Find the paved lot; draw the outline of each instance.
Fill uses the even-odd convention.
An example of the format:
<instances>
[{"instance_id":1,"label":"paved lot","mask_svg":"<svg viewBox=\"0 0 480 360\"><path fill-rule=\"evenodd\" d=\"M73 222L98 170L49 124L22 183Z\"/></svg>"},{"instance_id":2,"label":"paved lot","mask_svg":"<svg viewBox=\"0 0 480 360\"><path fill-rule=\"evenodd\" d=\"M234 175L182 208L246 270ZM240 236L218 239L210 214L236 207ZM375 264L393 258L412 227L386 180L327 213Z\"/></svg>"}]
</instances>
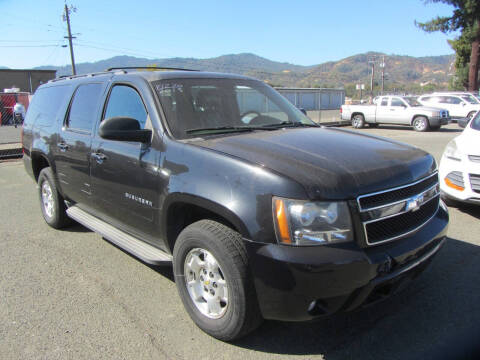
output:
<instances>
[{"instance_id":1,"label":"paved lot","mask_svg":"<svg viewBox=\"0 0 480 360\"><path fill-rule=\"evenodd\" d=\"M21 128L20 126L16 128L14 126L10 126L6 125L8 126L0 126L0 144L16 143L20 142L20 134Z\"/></svg>"},{"instance_id":2,"label":"paved lot","mask_svg":"<svg viewBox=\"0 0 480 360\"><path fill-rule=\"evenodd\" d=\"M233 344L223 343L209 337L194 326L183 309L175 288L170 269L149 267L82 227L76 226L65 231L56 231L46 226L40 213L35 185L25 174L21 161L0 163L0 203L1 207L0 236L0 359L270 359L291 358L314 359L413 359L443 358L447 355L462 359L462 352L477 343L480 317L480 208L468 207L451 210L450 240L427 271L398 296L374 308L358 312L336 316L322 322L293 324L269 321L249 337ZM359 131L406 141L432 152L438 160L446 143L460 132L454 124L439 132L419 133L403 128L364 129Z\"/></svg>"}]
</instances>

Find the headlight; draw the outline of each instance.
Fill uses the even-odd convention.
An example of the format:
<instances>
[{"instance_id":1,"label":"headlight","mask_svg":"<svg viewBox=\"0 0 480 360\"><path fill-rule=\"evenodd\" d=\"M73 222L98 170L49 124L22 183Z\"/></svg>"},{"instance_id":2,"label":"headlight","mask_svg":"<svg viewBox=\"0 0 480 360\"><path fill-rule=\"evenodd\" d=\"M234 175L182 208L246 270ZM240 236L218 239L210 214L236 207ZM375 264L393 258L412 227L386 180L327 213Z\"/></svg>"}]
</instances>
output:
<instances>
[{"instance_id":1,"label":"headlight","mask_svg":"<svg viewBox=\"0 0 480 360\"><path fill-rule=\"evenodd\" d=\"M277 239L279 243L291 245L319 245L349 241L353 241L353 234L350 213L346 202L314 202L288 199L273 197L273 214Z\"/></svg>"},{"instance_id":2,"label":"headlight","mask_svg":"<svg viewBox=\"0 0 480 360\"><path fill-rule=\"evenodd\" d=\"M461 154L457 147L457 145L455 141L455 138L448 143L444 152L444 156L445 156L450 159L458 161L461 161Z\"/></svg>"}]
</instances>

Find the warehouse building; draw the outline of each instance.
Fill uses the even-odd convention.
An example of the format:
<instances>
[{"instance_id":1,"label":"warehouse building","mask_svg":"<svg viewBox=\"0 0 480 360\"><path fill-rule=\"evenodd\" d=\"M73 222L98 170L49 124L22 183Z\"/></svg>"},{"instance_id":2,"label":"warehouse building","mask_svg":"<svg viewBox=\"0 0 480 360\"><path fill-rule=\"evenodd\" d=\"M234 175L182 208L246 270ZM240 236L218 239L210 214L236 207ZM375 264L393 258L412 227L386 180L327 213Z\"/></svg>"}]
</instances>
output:
<instances>
[{"instance_id":1,"label":"warehouse building","mask_svg":"<svg viewBox=\"0 0 480 360\"><path fill-rule=\"evenodd\" d=\"M344 104L345 98L345 89L329 88L275 88L279 92L298 108L302 108L308 111L329 110L333 110L340 109L341 105Z\"/></svg>"},{"instance_id":2,"label":"warehouse building","mask_svg":"<svg viewBox=\"0 0 480 360\"><path fill-rule=\"evenodd\" d=\"M33 94L40 85L56 77L56 70L42 70L20 69L0 69L0 93L7 89L17 88L19 92L27 92Z\"/></svg>"}]
</instances>

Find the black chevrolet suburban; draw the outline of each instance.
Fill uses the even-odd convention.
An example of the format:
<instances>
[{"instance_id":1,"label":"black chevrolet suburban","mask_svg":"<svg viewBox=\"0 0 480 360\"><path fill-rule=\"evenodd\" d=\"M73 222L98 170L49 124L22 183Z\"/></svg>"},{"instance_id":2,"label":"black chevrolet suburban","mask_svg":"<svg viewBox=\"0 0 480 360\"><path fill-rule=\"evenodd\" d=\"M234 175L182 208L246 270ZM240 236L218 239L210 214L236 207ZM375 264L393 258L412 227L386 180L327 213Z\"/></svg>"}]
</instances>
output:
<instances>
[{"instance_id":1,"label":"black chevrolet suburban","mask_svg":"<svg viewBox=\"0 0 480 360\"><path fill-rule=\"evenodd\" d=\"M318 126L269 86L257 80L242 76L179 70L168 71L121 68L99 73L53 80L39 87L29 107L23 128L24 167L38 184L41 211L47 224L55 228L66 227L73 219L149 264L172 265L179 295L192 320L208 334L223 340L234 340L253 330L265 319L292 321L310 320L374 304L394 293L423 270L445 242L448 219L447 209L440 199L436 162L430 154L405 144L342 129Z\"/></svg>"}]
</instances>

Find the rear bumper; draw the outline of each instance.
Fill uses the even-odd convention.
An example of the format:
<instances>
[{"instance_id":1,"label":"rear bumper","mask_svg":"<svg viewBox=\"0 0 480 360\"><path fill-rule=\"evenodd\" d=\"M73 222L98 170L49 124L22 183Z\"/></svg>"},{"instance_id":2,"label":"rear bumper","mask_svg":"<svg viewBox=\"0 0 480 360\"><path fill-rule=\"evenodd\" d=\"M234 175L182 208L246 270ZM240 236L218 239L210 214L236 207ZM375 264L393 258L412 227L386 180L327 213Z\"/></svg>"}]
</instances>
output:
<instances>
[{"instance_id":1,"label":"rear bumper","mask_svg":"<svg viewBox=\"0 0 480 360\"><path fill-rule=\"evenodd\" d=\"M440 206L436 215L418 231L405 238L383 245L362 249L353 244L346 246L291 247L272 244L260 244L246 241L259 303L264 318L289 321L304 321L326 316L343 311L348 311L383 300L396 292L425 269L431 260L444 244L448 225L448 213Z\"/></svg>"}]
</instances>

